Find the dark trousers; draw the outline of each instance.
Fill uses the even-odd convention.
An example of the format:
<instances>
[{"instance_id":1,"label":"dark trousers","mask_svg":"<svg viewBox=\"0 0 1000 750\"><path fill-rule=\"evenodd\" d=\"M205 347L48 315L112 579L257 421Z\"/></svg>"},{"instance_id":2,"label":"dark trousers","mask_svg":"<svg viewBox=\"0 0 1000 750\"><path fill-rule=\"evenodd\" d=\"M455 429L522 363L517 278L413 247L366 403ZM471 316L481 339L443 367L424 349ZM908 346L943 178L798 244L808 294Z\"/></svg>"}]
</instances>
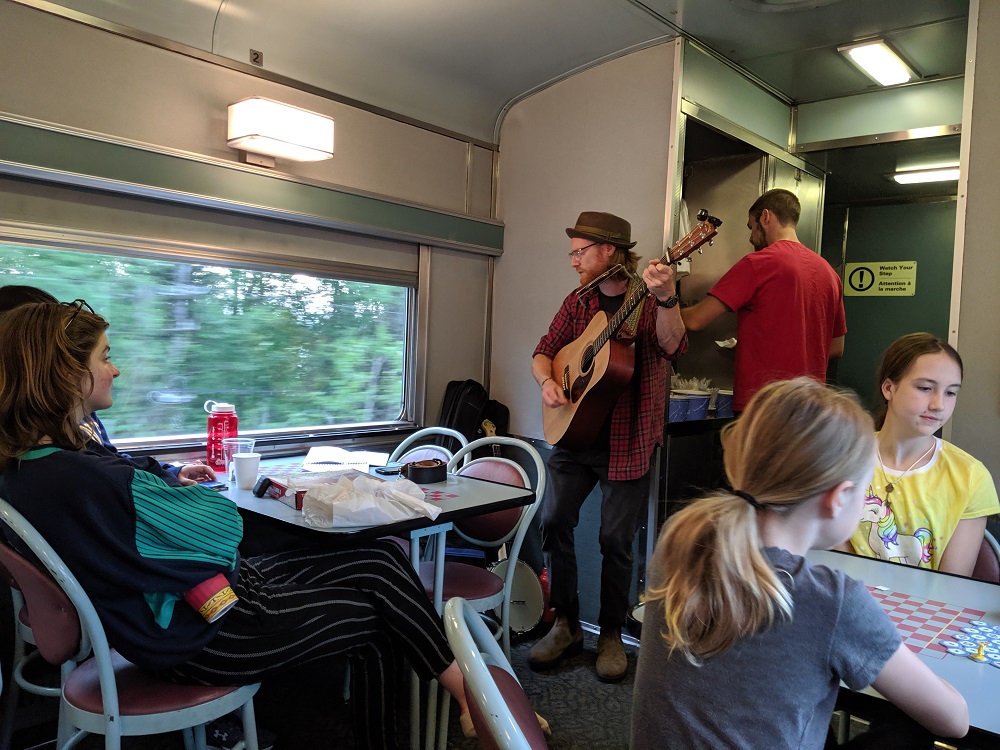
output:
<instances>
[{"instance_id":1,"label":"dark trousers","mask_svg":"<svg viewBox=\"0 0 1000 750\"><path fill-rule=\"evenodd\" d=\"M607 448L582 451L571 451L556 447L548 460L547 483L539 515L542 534L542 546L550 580L550 603L557 613L566 616L573 624L579 621L579 606L575 534L582 505L595 486L600 485L602 500L599 539L602 561L599 624L602 629L618 629L623 626L628 608L634 558L633 542L648 499L650 472L638 479L627 481L609 481L608 476L609 452Z\"/></svg>"},{"instance_id":2,"label":"dark trousers","mask_svg":"<svg viewBox=\"0 0 1000 750\"><path fill-rule=\"evenodd\" d=\"M404 681L404 657L424 681L440 674L453 660L442 625L405 554L395 542L378 541L367 547L335 551L304 550L264 555L242 561L236 593L240 601L225 617L217 637L194 659L174 669L173 675L184 680L223 685L244 684L276 676L305 665L332 672L336 656L348 654L351 664L351 702L354 713L356 739L358 748L396 748L396 729Z\"/></svg>"}]
</instances>

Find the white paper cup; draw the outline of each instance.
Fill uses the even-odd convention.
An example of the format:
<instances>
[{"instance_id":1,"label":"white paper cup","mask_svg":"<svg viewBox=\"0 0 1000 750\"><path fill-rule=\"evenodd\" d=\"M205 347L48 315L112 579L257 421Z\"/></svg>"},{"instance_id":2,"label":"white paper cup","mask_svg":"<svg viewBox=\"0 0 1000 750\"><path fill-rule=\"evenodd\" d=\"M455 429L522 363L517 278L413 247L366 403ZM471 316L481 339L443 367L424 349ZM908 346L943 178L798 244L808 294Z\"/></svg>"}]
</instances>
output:
<instances>
[{"instance_id":1,"label":"white paper cup","mask_svg":"<svg viewBox=\"0 0 1000 750\"><path fill-rule=\"evenodd\" d=\"M228 476L228 481L231 483L235 481L235 477L233 461L233 456L238 453L248 454L253 452L255 444L255 439L251 438L226 438L222 440L223 459Z\"/></svg>"},{"instance_id":2,"label":"white paper cup","mask_svg":"<svg viewBox=\"0 0 1000 750\"><path fill-rule=\"evenodd\" d=\"M260 453L238 453L233 455L233 462L235 469L235 476L237 487L241 490L249 490L253 489L257 479L261 455Z\"/></svg>"}]
</instances>

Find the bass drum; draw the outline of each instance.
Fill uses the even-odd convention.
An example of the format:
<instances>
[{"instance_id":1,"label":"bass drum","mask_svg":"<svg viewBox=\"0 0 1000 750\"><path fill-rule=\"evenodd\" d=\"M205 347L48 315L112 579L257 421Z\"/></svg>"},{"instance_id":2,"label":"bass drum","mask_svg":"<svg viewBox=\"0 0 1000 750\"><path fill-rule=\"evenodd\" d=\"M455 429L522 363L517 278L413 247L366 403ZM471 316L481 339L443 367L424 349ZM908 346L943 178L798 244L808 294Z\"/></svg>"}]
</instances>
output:
<instances>
[{"instance_id":1,"label":"bass drum","mask_svg":"<svg viewBox=\"0 0 1000 750\"><path fill-rule=\"evenodd\" d=\"M510 626L513 634L522 634L534 628L541 620L544 609L544 598L542 588L538 578L530 566L521 560L516 560L512 585L510 611ZM488 569L502 578L506 576L509 560L505 559L491 565Z\"/></svg>"}]
</instances>

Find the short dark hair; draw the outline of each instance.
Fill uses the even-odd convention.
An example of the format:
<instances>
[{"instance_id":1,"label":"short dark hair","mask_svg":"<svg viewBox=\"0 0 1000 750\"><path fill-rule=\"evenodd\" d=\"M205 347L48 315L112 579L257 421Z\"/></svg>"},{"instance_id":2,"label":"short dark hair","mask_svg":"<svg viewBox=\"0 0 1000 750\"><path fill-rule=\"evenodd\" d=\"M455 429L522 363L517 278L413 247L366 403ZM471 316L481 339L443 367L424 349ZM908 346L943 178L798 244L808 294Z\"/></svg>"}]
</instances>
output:
<instances>
[{"instance_id":1,"label":"short dark hair","mask_svg":"<svg viewBox=\"0 0 1000 750\"><path fill-rule=\"evenodd\" d=\"M801 212L801 204L793 192L783 189L773 189L762 194L749 209L749 214L757 220L765 209L771 211L778 219L782 226L796 226L799 220Z\"/></svg>"},{"instance_id":2,"label":"short dark hair","mask_svg":"<svg viewBox=\"0 0 1000 750\"><path fill-rule=\"evenodd\" d=\"M22 305L32 303L54 303L59 302L54 296L36 287L25 285L5 285L0 288L0 314L4 313Z\"/></svg>"},{"instance_id":3,"label":"short dark hair","mask_svg":"<svg viewBox=\"0 0 1000 750\"><path fill-rule=\"evenodd\" d=\"M873 414L876 428L880 430L884 423L887 411L888 403L882 391L882 384L888 379L897 384L903 378L920 356L942 352L951 357L959 367L960 377L964 377L964 367L961 356L949 343L927 332L915 332L903 336L894 341L883 353L876 375L876 390L879 403Z\"/></svg>"}]
</instances>

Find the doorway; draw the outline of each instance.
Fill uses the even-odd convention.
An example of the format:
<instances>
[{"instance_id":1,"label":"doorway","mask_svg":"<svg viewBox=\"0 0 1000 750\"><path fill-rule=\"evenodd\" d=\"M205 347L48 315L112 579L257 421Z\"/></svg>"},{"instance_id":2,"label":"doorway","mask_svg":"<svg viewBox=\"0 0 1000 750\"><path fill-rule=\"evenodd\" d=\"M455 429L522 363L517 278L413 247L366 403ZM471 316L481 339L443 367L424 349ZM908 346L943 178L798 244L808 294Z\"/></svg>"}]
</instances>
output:
<instances>
[{"instance_id":1,"label":"doorway","mask_svg":"<svg viewBox=\"0 0 1000 750\"><path fill-rule=\"evenodd\" d=\"M939 138L908 140L811 153L809 159L827 169L827 181L822 244L824 257L842 272L846 265L903 261L916 261L916 278L912 296L853 296L846 281L845 307L848 331L844 356L831 365L830 380L857 392L866 406L873 407L877 399L875 373L882 352L894 340L907 332L926 331L947 340L948 333L956 214L956 182L901 185L887 177L900 169L959 161L959 135Z\"/></svg>"}]
</instances>

